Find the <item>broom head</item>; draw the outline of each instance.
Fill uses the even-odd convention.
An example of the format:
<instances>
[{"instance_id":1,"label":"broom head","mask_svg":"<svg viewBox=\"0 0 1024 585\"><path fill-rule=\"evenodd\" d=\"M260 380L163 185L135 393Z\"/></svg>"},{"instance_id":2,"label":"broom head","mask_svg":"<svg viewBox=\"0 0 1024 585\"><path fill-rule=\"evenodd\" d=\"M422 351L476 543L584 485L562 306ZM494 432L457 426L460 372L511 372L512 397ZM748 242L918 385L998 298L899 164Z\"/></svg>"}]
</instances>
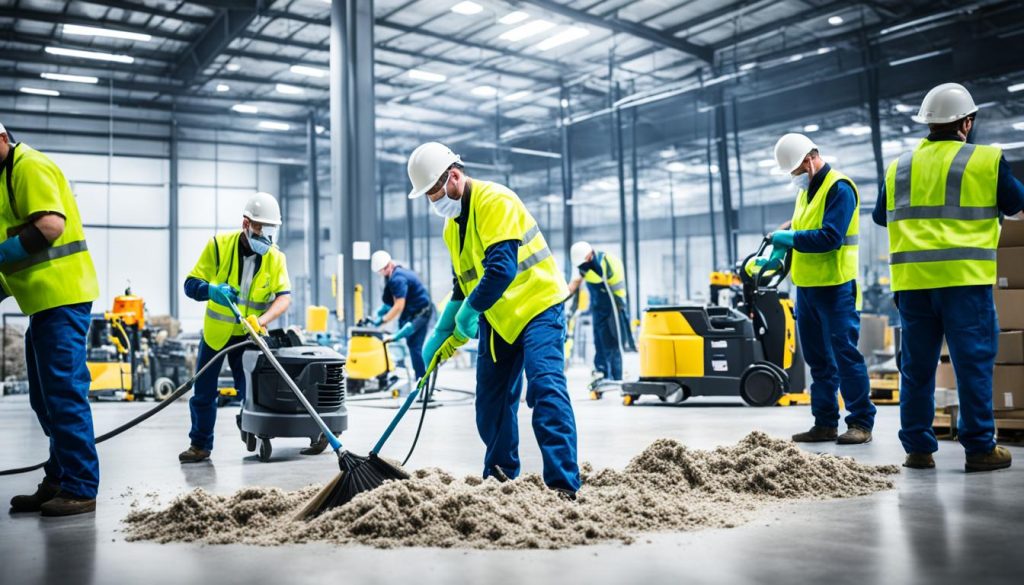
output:
<instances>
[{"instance_id":1,"label":"broom head","mask_svg":"<svg viewBox=\"0 0 1024 585\"><path fill-rule=\"evenodd\" d=\"M409 479L409 475L402 469L387 462L373 453L365 457L345 451L339 453L340 473L329 483L296 515L296 519L308 519L316 517L325 511L346 504L358 494L375 489L387 481Z\"/></svg>"}]
</instances>

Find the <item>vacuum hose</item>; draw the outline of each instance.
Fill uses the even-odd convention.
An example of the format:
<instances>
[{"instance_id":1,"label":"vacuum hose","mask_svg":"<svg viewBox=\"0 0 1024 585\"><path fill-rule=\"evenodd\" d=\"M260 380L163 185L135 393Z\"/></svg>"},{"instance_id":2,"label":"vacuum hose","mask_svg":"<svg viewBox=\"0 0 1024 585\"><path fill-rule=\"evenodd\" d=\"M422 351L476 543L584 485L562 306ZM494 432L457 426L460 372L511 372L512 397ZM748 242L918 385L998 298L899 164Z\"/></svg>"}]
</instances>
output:
<instances>
[{"instance_id":1,"label":"vacuum hose","mask_svg":"<svg viewBox=\"0 0 1024 585\"><path fill-rule=\"evenodd\" d=\"M173 393L154 407L133 419L110 431L95 438L95 443L98 444L117 436L147 420L159 412L191 390L195 379L205 372L220 356L234 350L249 345L255 345L252 341L247 340L226 347L218 352L210 361L201 368L183 384L176 389ZM30 472L42 468L46 463L45 461L34 465L20 468L0 470L0 476L15 475Z\"/></svg>"}]
</instances>

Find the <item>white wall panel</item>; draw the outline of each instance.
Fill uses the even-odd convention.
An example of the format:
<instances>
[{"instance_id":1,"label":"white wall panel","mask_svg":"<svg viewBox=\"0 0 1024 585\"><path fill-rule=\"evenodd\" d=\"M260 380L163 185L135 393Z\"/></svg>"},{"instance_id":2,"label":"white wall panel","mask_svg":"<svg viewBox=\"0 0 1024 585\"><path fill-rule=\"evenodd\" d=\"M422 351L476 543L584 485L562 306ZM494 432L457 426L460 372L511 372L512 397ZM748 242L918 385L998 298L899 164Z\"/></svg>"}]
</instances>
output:
<instances>
[{"instance_id":1,"label":"white wall panel","mask_svg":"<svg viewBox=\"0 0 1024 585\"><path fill-rule=\"evenodd\" d=\"M165 159L125 157L114 157L111 167L112 183L141 183L162 185L166 183L169 177L169 161Z\"/></svg>"},{"instance_id":2,"label":"white wall panel","mask_svg":"<svg viewBox=\"0 0 1024 585\"><path fill-rule=\"evenodd\" d=\"M179 158L179 181L184 185L216 185L215 178L216 166L214 162L210 160L200 160Z\"/></svg>"},{"instance_id":3,"label":"white wall panel","mask_svg":"<svg viewBox=\"0 0 1024 585\"><path fill-rule=\"evenodd\" d=\"M257 182L256 175L256 165L248 163L221 161L217 161L217 184L224 187L248 188L250 190L255 190Z\"/></svg>"},{"instance_id":4,"label":"white wall panel","mask_svg":"<svg viewBox=\"0 0 1024 585\"><path fill-rule=\"evenodd\" d=\"M183 187L179 188L179 222L182 227L212 227L216 219L216 192L214 188L200 187Z\"/></svg>"},{"instance_id":5,"label":"white wall panel","mask_svg":"<svg viewBox=\"0 0 1024 585\"><path fill-rule=\"evenodd\" d=\"M84 224L90 225L104 224L108 223L107 211L108 207L107 194L107 186L103 184L89 183L73 183L72 186L79 208L80 215Z\"/></svg>"},{"instance_id":6,"label":"white wall panel","mask_svg":"<svg viewBox=\"0 0 1024 585\"><path fill-rule=\"evenodd\" d=\"M136 225L143 226L164 227L168 226L168 212L169 200L167 187L148 187L114 184L110 190L110 223L114 225Z\"/></svg>"},{"instance_id":7,"label":"white wall panel","mask_svg":"<svg viewBox=\"0 0 1024 585\"><path fill-rule=\"evenodd\" d=\"M95 181L106 182L108 178L108 170L107 157L102 155L67 154L56 152L45 152L49 157L60 167L69 181Z\"/></svg>"}]
</instances>

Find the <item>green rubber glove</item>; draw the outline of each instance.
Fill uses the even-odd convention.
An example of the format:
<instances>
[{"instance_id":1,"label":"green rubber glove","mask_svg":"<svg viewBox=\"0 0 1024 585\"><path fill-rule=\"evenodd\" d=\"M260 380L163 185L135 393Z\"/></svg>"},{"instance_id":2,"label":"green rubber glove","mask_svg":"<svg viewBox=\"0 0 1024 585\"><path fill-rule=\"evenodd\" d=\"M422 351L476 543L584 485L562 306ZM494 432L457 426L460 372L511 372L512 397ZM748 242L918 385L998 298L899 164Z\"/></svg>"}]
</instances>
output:
<instances>
[{"instance_id":1,"label":"green rubber glove","mask_svg":"<svg viewBox=\"0 0 1024 585\"><path fill-rule=\"evenodd\" d=\"M779 247L773 246L772 251L766 263L770 269L781 269L784 265L788 249L784 247Z\"/></svg>"},{"instance_id":2,"label":"green rubber glove","mask_svg":"<svg viewBox=\"0 0 1024 585\"><path fill-rule=\"evenodd\" d=\"M396 332L391 338L392 341L397 341L405 338L412 334L414 330L414 327L412 322L407 323Z\"/></svg>"},{"instance_id":3,"label":"green rubber glove","mask_svg":"<svg viewBox=\"0 0 1024 585\"><path fill-rule=\"evenodd\" d=\"M437 360L439 364L444 362L454 356L459 347L463 346L468 340L468 338L462 337L457 331L452 333L442 344L434 356Z\"/></svg>"},{"instance_id":4,"label":"green rubber glove","mask_svg":"<svg viewBox=\"0 0 1024 585\"><path fill-rule=\"evenodd\" d=\"M793 248L795 230L777 230L771 234L771 243L774 248L781 247L789 249L789 248Z\"/></svg>"},{"instance_id":5,"label":"green rubber glove","mask_svg":"<svg viewBox=\"0 0 1024 585\"><path fill-rule=\"evenodd\" d=\"M210 300L225 307L230 307L231 303L237 303L238 300L236 291L229 284L224 283L220 284L213 284L209 285L208 292Z\"/></svg>"},{"instance_id":6,"label":"green rubber glove","mask_svg":"<svg viewBox=\"0 0 1024 585\"><path fill-rule=\"evenodd\" d=\"M430 363L435 354L448 337L452 334L455 329L455 317L464 301L448 301L431 334L424 344L421 355L423 358L424 363Z\"/></svg>"},{"instance_id":7,"label":"green rubber glove","mask_svg":"<svg viewBox=\"0 0 1024 585\"><path fill-rule=\"evenodd\" d=\"M468 301L462 303L455 317L455 326L454 331L460 334L462 338L468 339L477 337L478 333L479 319L480 313L474 309Z\"/></svg>"}]
</instances>

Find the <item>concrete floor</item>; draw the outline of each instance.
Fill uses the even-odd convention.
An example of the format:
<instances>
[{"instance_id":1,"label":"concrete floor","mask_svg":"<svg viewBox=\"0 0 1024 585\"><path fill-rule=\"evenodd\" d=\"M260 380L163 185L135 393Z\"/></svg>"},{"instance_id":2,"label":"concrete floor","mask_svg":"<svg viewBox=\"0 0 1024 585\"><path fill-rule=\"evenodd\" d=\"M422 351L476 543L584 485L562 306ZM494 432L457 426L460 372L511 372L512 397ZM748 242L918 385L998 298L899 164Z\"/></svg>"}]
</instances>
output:
<instances>
[{"instance_id":1,"label":"concrete floor","mask_svg":"<svg viewBox=\"0 0 1024 585\"><path fill-rule=\"evenodd\" d=\"M612 544L559 551L374 550L369 548L310 545L270 548L125 542L119 529L132 501L154 491L165 501L184 490L198 487L224 494L250 484L290 489L329 479L337 470L332 456L302 457L303 440L276 440L273 463L262 463L245 451L235 428L232 409L221 409L212 463L180 466L175 455L187 446L188 410L183 400L148 423L100 447L102 475L98 513L64 520L0 513L0 583L262 583L266 582L431 583L690 583L927 583L965 581L1019 583L1024 570L1020 536L1024 513L1024 449L1012 448L1017 463L1011 470L990 474L963 474L963 452L956 443L942 442L935 471L903 471L896 490L858 499L785 505L742 527L689 533L646 534L629 546ZM580 436L580 458L601 466L620 467L655 438L672 437L699 449L734 442L755 428L782 437L811 425L808 407L757 409L744 407L739 400L693 400L679 407L666 407L651 398L626 409L614 394L595 402L585 397L586 368L573 368L570 379ZM460 474L478 473L483 450L475 431L472 403L465 401L429 411L420 445L409 466L439 466ZM0 469L29 464L44 458L46 442L23 396L0 398ZM814 446L816 450L839 453L872 463L901 463L897 406L880 408L874 443L858 447ZM352 404L345 442L355 452L367 451L394 411ZM153 404L103 403L94 405L96 429L102 433ZM529 429L529 416L524 404L521 417L524 469L540 471L540 455ZM34 490L40 474L0 478L0 498ZM413 411L393 438L385 455L402 457L414 431ZM442 384L470 389L473 375L467 370L445 370ZM458 400L451 391L441 398Z\"/></svg>"}]
</instances>

